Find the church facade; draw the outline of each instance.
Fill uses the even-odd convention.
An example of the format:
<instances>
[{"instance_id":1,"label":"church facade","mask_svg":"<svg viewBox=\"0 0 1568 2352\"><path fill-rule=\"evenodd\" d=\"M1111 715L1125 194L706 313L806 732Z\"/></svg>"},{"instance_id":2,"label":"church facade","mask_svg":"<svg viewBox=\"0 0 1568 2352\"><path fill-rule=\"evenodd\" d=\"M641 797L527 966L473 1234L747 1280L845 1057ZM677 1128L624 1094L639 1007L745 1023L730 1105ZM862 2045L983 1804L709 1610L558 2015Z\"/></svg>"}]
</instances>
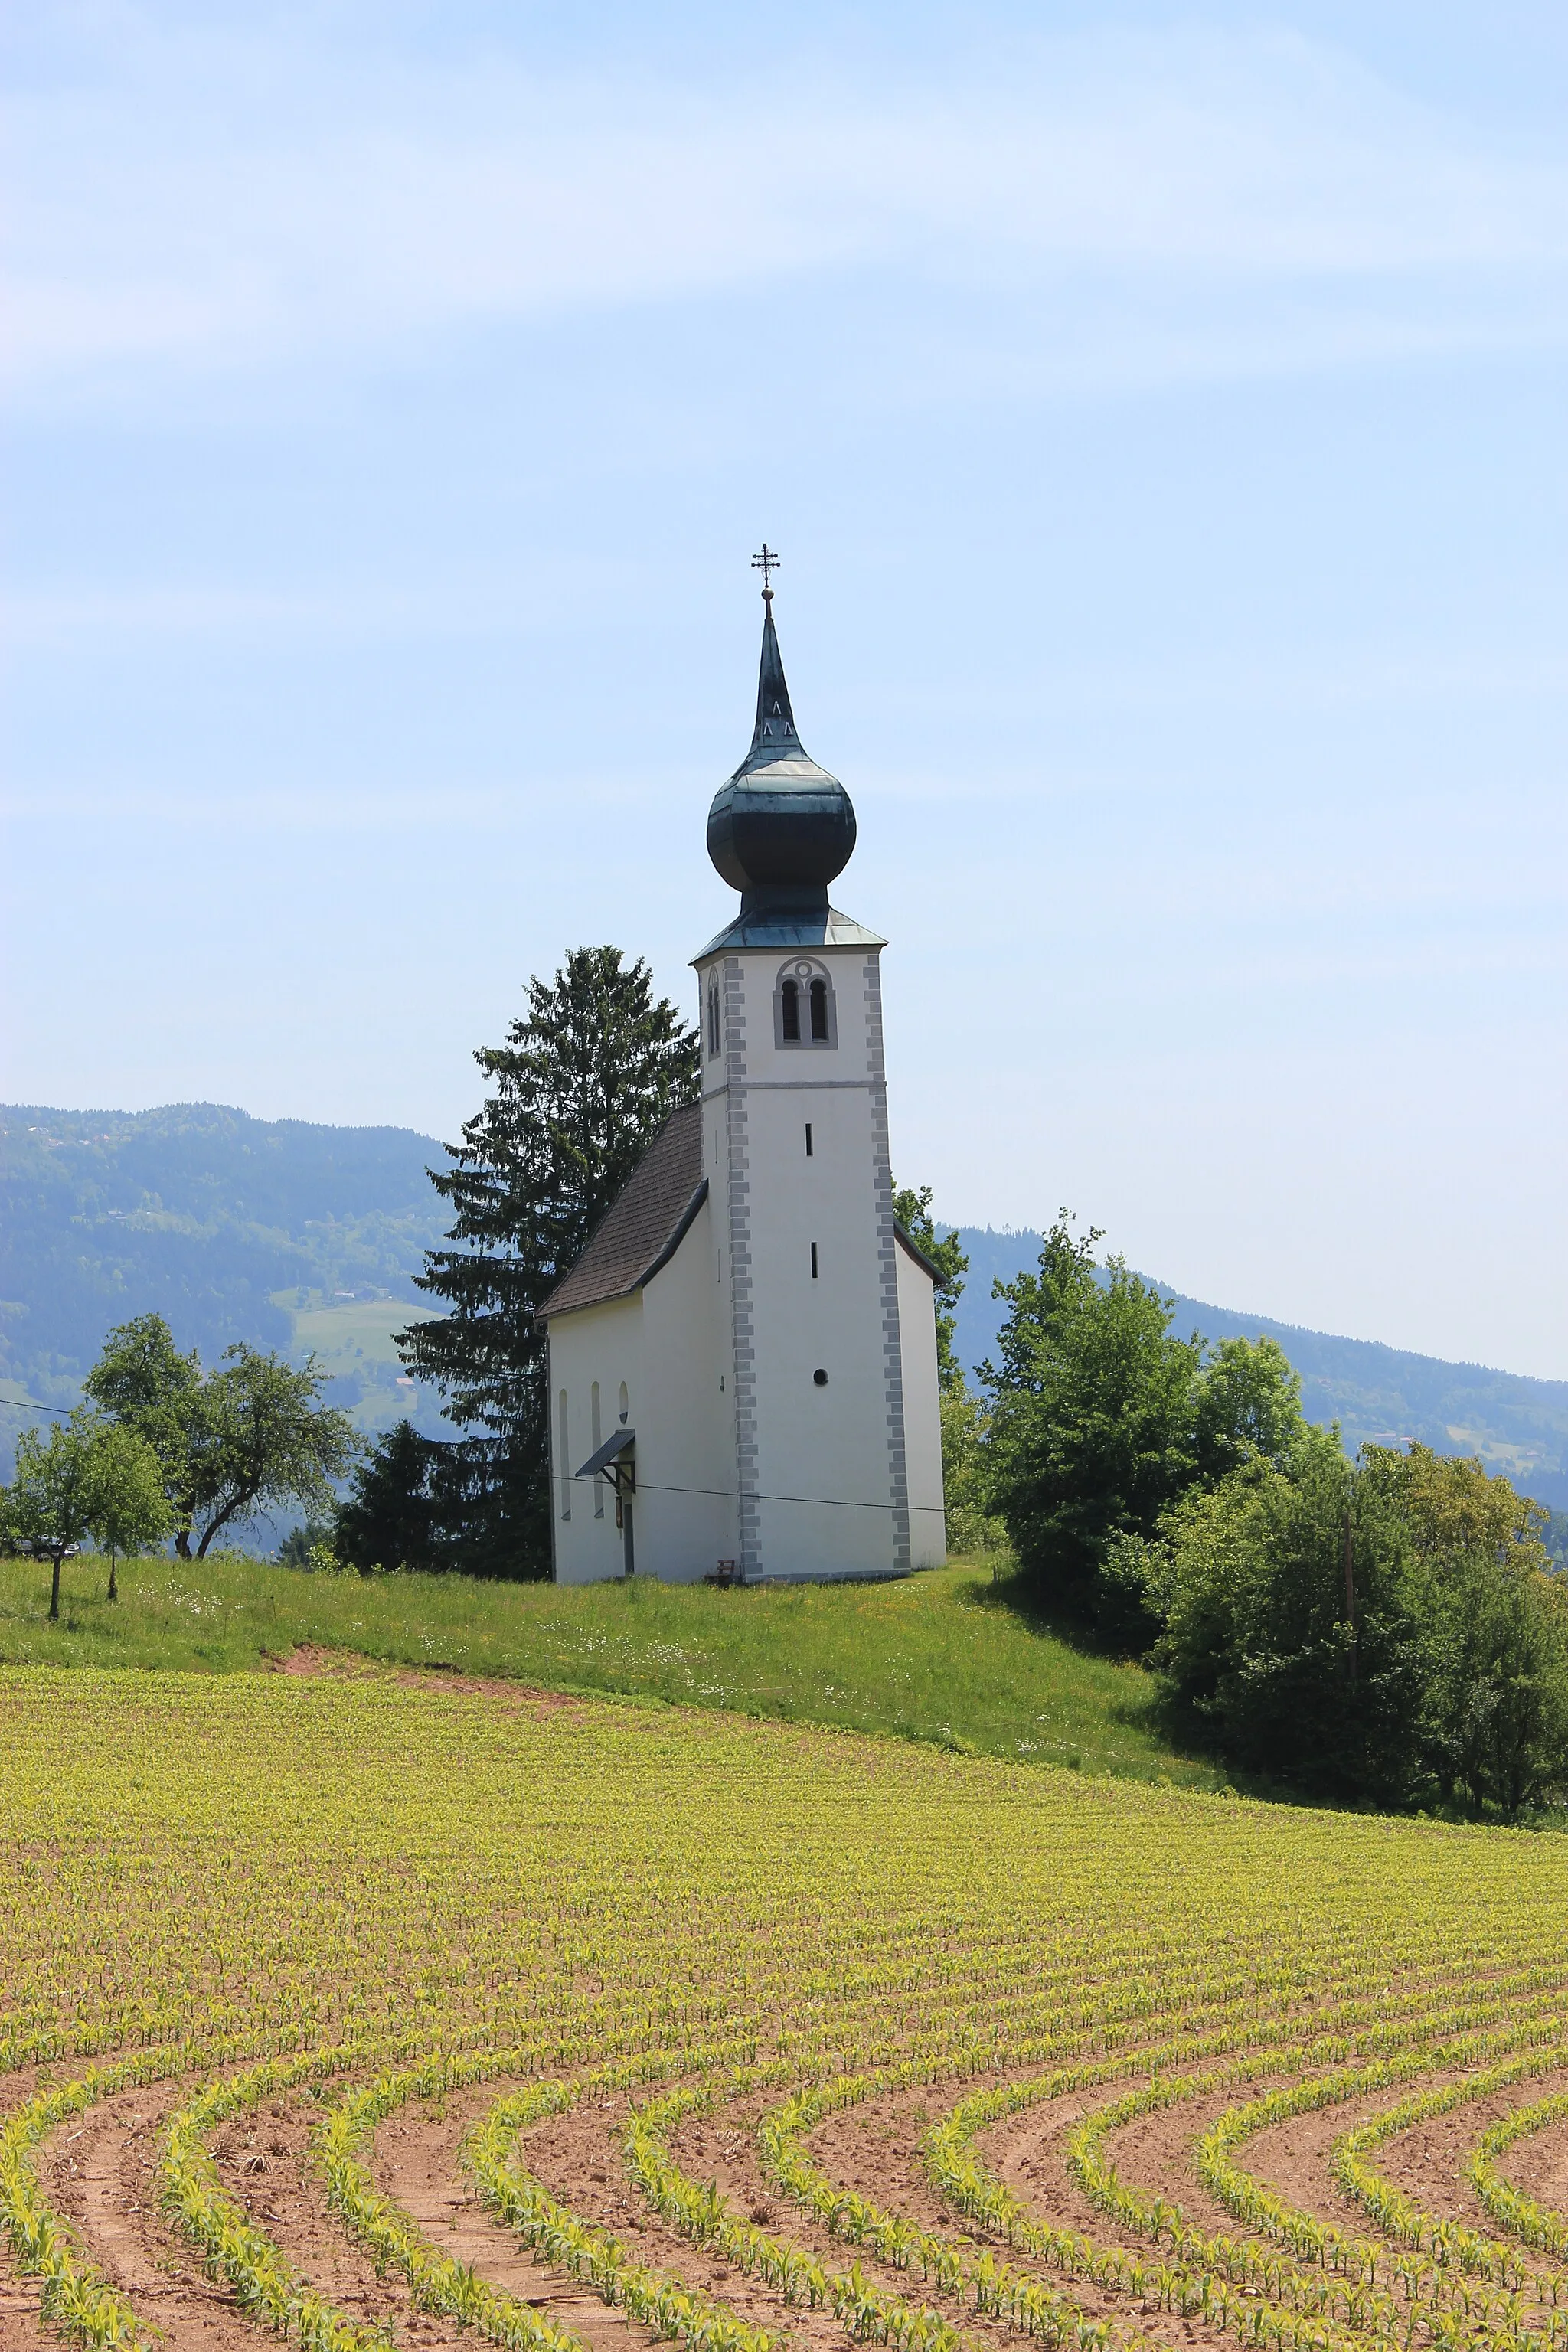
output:
<instances>
[{"instance_id":1,"label":"church facade","mask_svg":"<svg viewBox=\"0 0 1568 2352\"><path fill-rule=\"evenodd\" d=\"M701 1028L701 1096L670 1117L576 1264L544 1304L550 1386L553 1555L557 1580L577 1583L635 1572L683 1581L730 1573L743 1580L886 1577L940 1563L945 1558L933 1268L894 1221L879 960L886 940L831 907L827 890L852 854L857 824L847 792L799 743L766 587L756 728L749 754L713 801L707 830L710 859L742 898L736 917L694 960Z\"/></svg>"}]
</instances>

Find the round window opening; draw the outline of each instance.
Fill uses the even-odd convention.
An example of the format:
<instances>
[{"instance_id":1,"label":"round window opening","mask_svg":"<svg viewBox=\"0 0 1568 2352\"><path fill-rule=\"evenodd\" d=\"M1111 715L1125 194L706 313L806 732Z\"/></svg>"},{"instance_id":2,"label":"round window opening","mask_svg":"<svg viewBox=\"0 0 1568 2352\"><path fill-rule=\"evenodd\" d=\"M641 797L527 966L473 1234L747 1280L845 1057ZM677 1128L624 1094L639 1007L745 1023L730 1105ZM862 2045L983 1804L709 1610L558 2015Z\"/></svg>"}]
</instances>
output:
<instances>
[{"instance_id":1,"label":"round window opening","mask_svg":"<svg viewBox=\"0 0 1568 2352\"><path fill-rule=\"evenodd\" d=\"M826 1370L819 1368L814 1371L813 1378L815 1385L820 1388L828 1385L828 1375Z\"/></svg>"}]
</instances>

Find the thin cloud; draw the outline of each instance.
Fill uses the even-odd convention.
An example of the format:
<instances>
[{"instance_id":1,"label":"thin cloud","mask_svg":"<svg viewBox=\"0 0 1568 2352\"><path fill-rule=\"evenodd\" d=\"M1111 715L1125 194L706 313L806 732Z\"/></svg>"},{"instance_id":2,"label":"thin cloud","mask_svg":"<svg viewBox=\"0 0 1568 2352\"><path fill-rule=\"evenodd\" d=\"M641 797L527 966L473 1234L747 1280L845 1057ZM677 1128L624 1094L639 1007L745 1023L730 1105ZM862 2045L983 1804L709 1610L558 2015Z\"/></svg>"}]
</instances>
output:
<instances>
[{"instance_id":1,"label":"thin cloud","mask_svg":"<svg viewBox=\"0 0 1568 2352\"><path fill-rule=\"evenodd\" d=\"M1279 283L1346 288L1425 280L1531 281L1536 331L1545 324L1538 282L1568 261L1568 171L1498 150L1299 38L1103 37L1037 45L954 89L906 86L887 96L796 70L794 88L663 86L542 77L509 59L474 69L350 71L341 57L273 61L268 105L258 107L255 45L142 46L103 58L90 86L34 89L8 108L16 202L7 365L23 384L119 363L220 367L353 353L470 325L705 298L862 273L979 292L1070 286L1079 273L1199 282L1198 341L1235 339L1223 298ZM1128 331L1116 301L1091 328L1112 344ZM1416 300L1405 331L1429 333Z\"/></svg>"}]
</instances>

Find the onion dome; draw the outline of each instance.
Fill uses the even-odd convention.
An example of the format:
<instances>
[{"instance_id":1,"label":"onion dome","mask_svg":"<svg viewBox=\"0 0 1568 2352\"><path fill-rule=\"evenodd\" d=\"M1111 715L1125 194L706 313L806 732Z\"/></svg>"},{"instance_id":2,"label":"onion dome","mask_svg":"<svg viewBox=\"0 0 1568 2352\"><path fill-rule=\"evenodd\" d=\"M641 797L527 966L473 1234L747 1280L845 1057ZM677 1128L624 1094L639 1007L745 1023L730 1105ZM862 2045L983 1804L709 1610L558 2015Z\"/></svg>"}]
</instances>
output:
<instances>
[{"instance_id":1,"label":"onion dome","mask_svg":"<svg viewBox=\"0 0 1568 2352\"><path fill-rule=\"evenodd\" d=\"M842 783L806 755L796 730L772 613L773 592L763 587L765 609L755 727L749 753L713 799L707 824L707 848L715 869L759 913L765 905L827 908L826 887L846 866L856 845L857 824L851 800Z\"/></svg>"}]
</instances>

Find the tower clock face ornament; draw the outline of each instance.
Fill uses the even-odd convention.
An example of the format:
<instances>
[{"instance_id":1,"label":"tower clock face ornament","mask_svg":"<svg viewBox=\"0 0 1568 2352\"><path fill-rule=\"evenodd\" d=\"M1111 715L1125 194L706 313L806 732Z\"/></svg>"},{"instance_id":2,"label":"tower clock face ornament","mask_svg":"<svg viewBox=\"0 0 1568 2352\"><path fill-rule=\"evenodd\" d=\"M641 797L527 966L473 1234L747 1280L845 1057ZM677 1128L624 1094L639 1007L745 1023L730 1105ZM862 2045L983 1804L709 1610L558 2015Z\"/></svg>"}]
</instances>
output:
<instances>
[{"instance_id":1,"label":"tower clock face ornament","mask_svg":"<svg viewBox=\"0 0 1568 2352\"><path fill-rule=\"evenodd\" d=\"M828 895L856 848L857 821L848 791L805 751L796 727L773 617L778 553L765 543L755 557L764 608L755 719L750 750L710 802L705 840L713 869L741 898L733 917L694 959L702 1052L700 1098L672 1114L583 1253L542 1309L548 1335L554 1574L563 1582L649 1573L674 1580L806 1580L900 1576L944 1559L934 1270L894 1220L882 1032L879 935L834 907ZM619 1423L602 1443L590 1399L619 1396ZM614 1515L594 1504L610 1490Z\"/></svg>"}]
</instances>

